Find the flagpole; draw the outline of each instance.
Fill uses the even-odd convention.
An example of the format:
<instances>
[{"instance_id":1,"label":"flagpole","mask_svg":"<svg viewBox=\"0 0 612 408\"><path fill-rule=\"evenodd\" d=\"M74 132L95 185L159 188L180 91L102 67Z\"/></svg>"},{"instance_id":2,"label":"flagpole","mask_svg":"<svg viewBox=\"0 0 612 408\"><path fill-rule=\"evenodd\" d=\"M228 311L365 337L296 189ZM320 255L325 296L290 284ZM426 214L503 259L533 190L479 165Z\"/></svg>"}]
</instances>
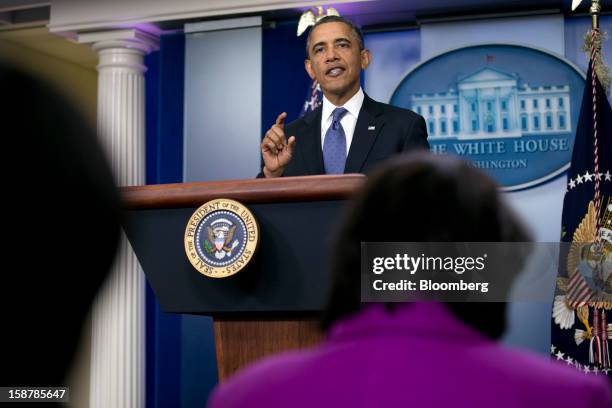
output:
<instances>
[{"instance_id":1,"label":"flagpole","mask_svg":"<svg viewBox=\"0 0 612 408\"><path fill-rule=\"evenodd\" d=\"M573 256L576 260L582 256L579 252L588 247L589 259L604 259L607 242L601 233L603 224L602 207L603 198L610 193L608 183L604 184L603 171L608 172L610 148L608 142L609 122L612 112L600 84L609 84L610 80L609 70L605 65L601 54L602 40L599 17L601 10L601 0L592 0L589 12L592 19L592 28L585 36L585 50L588 54L590 62L588 76L590 83L586 83L580 119L591 117L577 131L570 174L593 171L594 183L593 190L583 189L580 193L567 191L563 211L563 226L576 225L567 231L573 244L585 247L573 247L569 252L575 251ZM559 332L556 326L551 336L556 336L563 346L572 347L567 343L575 343L578 347L584 340L588 340L588 358L576 348L574 353L569 349L564 350L571 362L573 357L577 366L586 373L603 371L607 376L610 369L610 361L608 331L609 313L611 303L598 296L599 290L589 288L582 272L574 268L570 270L569 257L564 267L568 268L567 289L564 297L556 297L553 316L558 327L563 328L560 310L561 301L567 303L572 320L576 315L586 330L576 328L573 338ZM576 10L583 0L572 0L572 10ZM594 274L599 274L598 266L593 267L589 260L588 263ZM551 346L552 352L560 347ZM581 238L589 234L586 242ZM557 288L563 291L558 281Z\"/></svg>"},{"instance_id":2,"label":"flagpole","mask_svg":"<svg viewBox=\"0 0 612 408\"><path fill-rule=\"evenodd\" d=\"M592 19L592 29L595 30L599 30L599 16L601 9L600 0L592 0L592 4L590 8L590 12Z\"/></svg>"},{"instance_id":3,"label":"flagpole","mask_svg":"<svg viewBox=\"0 0 612 408\"><path fill-rule=\"evenodd\" d=\"M600 229L600 221L599 214L601 206L600 183L597 176L599 171L599 157L598 134L597 107L597 97L596 80L597 76L596 69L597 64L602 63L599 60L601 56L601 38L599 28L599 16L601 9L600 0L592 0L590 12L592 18L591 55L592 83L592 99L593 121L594 160L595 182L594 206L597 217L596 229L598 234Z\"/></svg>"}]
</instances>

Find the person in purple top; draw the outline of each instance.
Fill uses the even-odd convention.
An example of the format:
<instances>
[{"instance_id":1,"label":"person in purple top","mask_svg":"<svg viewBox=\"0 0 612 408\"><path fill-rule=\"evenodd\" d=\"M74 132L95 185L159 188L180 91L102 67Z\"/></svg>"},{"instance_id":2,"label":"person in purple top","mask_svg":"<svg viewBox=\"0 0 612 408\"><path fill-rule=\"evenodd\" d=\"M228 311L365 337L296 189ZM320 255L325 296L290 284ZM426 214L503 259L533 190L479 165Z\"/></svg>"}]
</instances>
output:
<instances>
[{"instance_id":1,"label":"person in purple top","mask_svg":"<svg viewBox=\"0 0 612 408\"><path fill-rule=\"evenodd\" d=\"M529 242L529 235L514 213L504 202L495 183L480 171L457 159L420 153L414 153L392 161L368 180L364 188L353 202L339 231L332 253L332 285L329 302L321 318L327 333L326 341L314 348L286 353L264 359L244 369L218 387L211 396L208 406L212 408L253 407L550 407L558 408L612 407L612 390L603 376L587 376L549 359L503 346L497 341L505 329L505 303L414 303L364 304L360 303L360 242ZM382 216L395 220L392 227L380 221ZM517 258L515 268L523 261Z\"/></svg>"}]
</instances>

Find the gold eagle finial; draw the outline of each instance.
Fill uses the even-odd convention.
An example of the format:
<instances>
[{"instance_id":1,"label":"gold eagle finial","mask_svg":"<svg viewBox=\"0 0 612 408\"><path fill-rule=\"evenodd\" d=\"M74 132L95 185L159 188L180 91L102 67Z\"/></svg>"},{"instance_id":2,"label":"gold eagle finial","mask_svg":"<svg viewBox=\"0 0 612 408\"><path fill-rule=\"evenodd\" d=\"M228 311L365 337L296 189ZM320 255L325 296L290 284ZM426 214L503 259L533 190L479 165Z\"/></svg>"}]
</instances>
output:
<instances>
[{"instance_id":1,"label":"gold eagle finial","mask_svg":"<svg viewBox=\"0 0 612 408\"><path fill-rule=\"evenodd\" d=\"M317 14L315 16L315 9L312 8L303 12L300 18L298 23L297 34L298 37L304 33L309 27L313 26L316 22L325 17L331 15L340 16L339 12L333 7L328 7L324 14L322 6L317 6L316 9Z\"/></svg>"}]
</instances>

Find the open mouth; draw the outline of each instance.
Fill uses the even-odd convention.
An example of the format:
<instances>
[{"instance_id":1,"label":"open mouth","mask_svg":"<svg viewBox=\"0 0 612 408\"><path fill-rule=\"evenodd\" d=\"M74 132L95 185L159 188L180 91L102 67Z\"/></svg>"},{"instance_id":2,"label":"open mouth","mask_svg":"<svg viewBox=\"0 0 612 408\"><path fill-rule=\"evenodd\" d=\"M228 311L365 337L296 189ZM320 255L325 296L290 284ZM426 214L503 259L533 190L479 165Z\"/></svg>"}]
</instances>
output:
<instances>
[{"instance_id":1,"label":"open mouth","mask_svg":"<svg viewBox=\"0 0 612 408\"><path fill-rule=\"evenodd\" d=\"M344 73L345 69L342 67L332 67L326 71L326 76L332 77L337 77Z\"/></svg>"}]
</instances>

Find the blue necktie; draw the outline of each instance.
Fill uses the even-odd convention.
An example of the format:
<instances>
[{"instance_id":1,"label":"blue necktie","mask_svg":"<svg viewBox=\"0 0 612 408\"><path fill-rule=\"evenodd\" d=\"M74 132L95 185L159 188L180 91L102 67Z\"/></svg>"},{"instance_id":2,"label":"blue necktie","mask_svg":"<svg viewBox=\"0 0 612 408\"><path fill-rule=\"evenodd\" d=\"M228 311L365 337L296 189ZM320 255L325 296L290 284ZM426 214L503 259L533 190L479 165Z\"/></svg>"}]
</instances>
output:
<instances>
[{"instance_id":1,"label":"blue necktie","mask_svg":"<svg viewBox=\"0 0 612 408\"><path fill-rule=\"evenodd\" d=\"M340 121L342 117L348 111L344 108L336 108L332 113L332 123L327 131L324 139L323 152L325 172L327 174L340 174L344 173L346 158L346 137Z\"/></svg>"}]
</instances>

